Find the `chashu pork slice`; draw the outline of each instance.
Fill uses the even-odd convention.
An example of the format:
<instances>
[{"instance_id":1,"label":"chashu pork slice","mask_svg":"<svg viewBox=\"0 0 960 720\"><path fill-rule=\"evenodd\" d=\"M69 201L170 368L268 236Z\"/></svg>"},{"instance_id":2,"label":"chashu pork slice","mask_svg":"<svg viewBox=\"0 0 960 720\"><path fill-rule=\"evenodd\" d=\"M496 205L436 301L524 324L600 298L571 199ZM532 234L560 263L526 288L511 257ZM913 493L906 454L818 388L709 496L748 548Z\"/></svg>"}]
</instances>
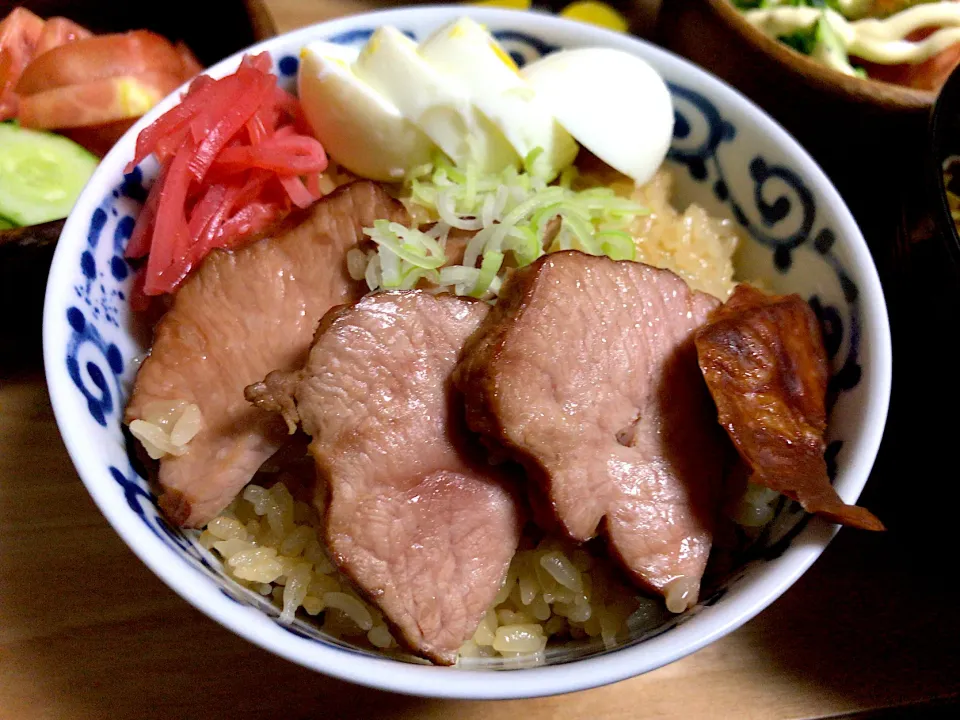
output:
<instances>
[{"instance_id":1,"label":"chashu pork slice","mask_svg":"<svg viewBox=\"0 0 960 720\"><path fill-rule=\"evenodd\" d=\"M183 401L198 405L202 416L201 430L189 441L182 456L165 455L160 462L161 506L173 523L200 528L225 508L287 437L282 419L254 408L244 400L244 388L277 368L293 370L303 365L318 322L331 307L360 298L363 288L347 275L345 253L363 239L362 229L379 219L408 223L406 211L374 182L356 182L341 188L314 205L301 223L285 234L256 242L233 252L213 251L178 291L171 307L156 328L152 349L139 371L125 418L127 423L150 415L150 408Z\"/></svg>"},{"instance_id":2,"label":"chashu pork slice","mask_svg":"<svg viewBox=\"0 0 960 720\"><path fill-rule=\"evenodd\" d=\"M468 426L514 455L539 484L562 529L577 542L605 533L611 550L640 587L666 595L668 607L676 613L695 603L711 545L723 470L724 447L710 399L698 368L692 335L719 303L715 298L692 290L674 273L645 265L568 251L548 255L516 273L503 286L498 303L465 350L454 381L465 396Z\"/></svg>"},{"instance_id":3,"label":"chashu pork slice","mask_svg":"<svg viewBox=\"0 0 960 720\"><path fill-rule=\"evenodd\" d=\"M486 461L464 425L462 402L450 379L465 341L478 327L490 308L480 301L419 291L372 294L354 305L332 311L324 318L304 369L296 373L274 373L247 390L248 399L265 409L282 412L293 430L298 422L312 438L310 451L329 492L324 521L326 543L336 564L381 611L413 651L440 664L453 664L460 646L472 635L497 594L519 541L522 519L515 498L497 470Z\"/></svg>"}]
</instances>

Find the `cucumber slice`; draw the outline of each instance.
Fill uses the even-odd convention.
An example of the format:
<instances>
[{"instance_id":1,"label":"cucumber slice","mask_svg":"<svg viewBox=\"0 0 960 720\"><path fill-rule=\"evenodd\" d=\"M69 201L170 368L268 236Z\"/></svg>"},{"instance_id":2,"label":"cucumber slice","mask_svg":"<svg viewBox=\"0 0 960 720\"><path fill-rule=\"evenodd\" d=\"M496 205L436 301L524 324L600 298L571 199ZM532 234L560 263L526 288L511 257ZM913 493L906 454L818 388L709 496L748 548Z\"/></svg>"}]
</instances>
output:
<instances>
[{"instance_id":1,"label":"cucumber slice","mask_svg":"<svg viewBox=\"0 0 960 720\"><path fill-rule=\"evenodd\" d=\"M50 133L21 128L13 123L0 123L0 215L17 225L31 225L66 217L98 163L98 159L79 145L64 137Z\"/></svg>"},{"instance_id":2,"label":"cucumber slice","mask_svg":"<svg viewBox=\"0 0 960 720\"><path fill-rule=\"evenodd\" d=\"M0 230L11 229L17 227L10 221L5 218L0 217Z\"/></svg>"}]
</instances>

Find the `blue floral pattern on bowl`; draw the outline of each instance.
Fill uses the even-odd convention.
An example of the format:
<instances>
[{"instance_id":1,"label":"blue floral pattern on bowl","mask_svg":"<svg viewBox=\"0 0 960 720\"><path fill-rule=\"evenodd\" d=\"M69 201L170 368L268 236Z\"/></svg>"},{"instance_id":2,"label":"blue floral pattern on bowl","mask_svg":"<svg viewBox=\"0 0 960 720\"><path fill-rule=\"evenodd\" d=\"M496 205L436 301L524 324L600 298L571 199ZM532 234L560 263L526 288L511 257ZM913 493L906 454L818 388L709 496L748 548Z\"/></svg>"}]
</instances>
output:
<instances>
[{"instance_id":1,"label":"blue floral pattern on bowl","mask_svg":"<svg viewBox=\"0 0 960 720\"><path fill-rule=\"evenodd\" d=\"M844 255L837 252L837 231L820 216L817 199L800 172L785 163L782 157L765 153L745 154L737 148L743 129L734 118L726 116L709 97L683 83L672 81L668 84L675 103L675 131L669 159L678 176L678 194L734 219L749 237L743 256L749 279L762 275L776 291L801 291L818 313L834 369L833 388L837 397L856 392L861 379L860 350L862 328L860 294ZM138 467L121 423L128 392L143 348L149 344L126 306L132 277L122 253L157 165L149 159L127 176L120 177L87 219L87 242L76 256L71 301L52 322L64 324L67 338L61 357L74 389L99 433L89 439L103 444L106 461L103 471L145 528L197 571L197 582L213 582L231 600L254 607L276 620L279 613L270 602L225 578L216 559L196 543L196 535L168 525L158 508L157 499ZM804 527L807 518L794 504L783 502L778 515L758 545L750 560L694 609L649 632L636 634L625 646L631 646L682 625L711 606L739 582L751 564L768 562L783 552ZM492 29L519 66L556 49L562 42L506 27ZM368 653L326 636L314 626L298 620L282 629L303 638L354 653ZM286 53L273 56L280 83L292 90L298 65L294 47ZM552 650L551 665L605 652L600 644ZM325 38L341 44L360 45L369 37L374 28L355 28ZM831 466L836 469L844 438L829 437ZM798 282L799 275L815 277L816 282Z\"/></svg>"}]
</instances>

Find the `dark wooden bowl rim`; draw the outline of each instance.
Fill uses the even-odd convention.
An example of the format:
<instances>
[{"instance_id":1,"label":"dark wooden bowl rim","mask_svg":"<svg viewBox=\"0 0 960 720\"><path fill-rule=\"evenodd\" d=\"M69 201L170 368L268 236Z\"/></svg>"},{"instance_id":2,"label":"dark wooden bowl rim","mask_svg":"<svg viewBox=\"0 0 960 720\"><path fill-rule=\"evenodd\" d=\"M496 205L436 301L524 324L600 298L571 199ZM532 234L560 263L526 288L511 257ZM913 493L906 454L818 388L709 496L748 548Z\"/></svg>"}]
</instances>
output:
<instances>
[{"instance_id":1,"label":"dark wooden bowl rim","mask_svg":"<svg viewBox=\"0 0 960 720\"><path fill-rule=\"evenodd\" d=\"M960 125L960 65L951 74L941 89L932 110L930 118L930 151L926 171L933 182L928 185L935 189L936 199L933 204L934 221L941 236L945 239L955 266L960 266L960 233L952 216L948 200L943 170L943 162L950 156L960 156L960 138L956 135Z\"/></svg>"},{"instance_id":2,"label":"dark wooden bowl rim","mask_svg":"<svg viewBox=\"0 0 960 720\"><path fill-rule=\"evenodd\" d=\"M803 76L812 83L859 102L867 103L891 110L914 110L932 107L937 96L936 92L914 89L873 79L848 76L827 67L771 38L747 22L739 10L728 0L706 0L713 9L719 19L748 42L764 52L780 65Z\"/></svg>"}]
</instances>

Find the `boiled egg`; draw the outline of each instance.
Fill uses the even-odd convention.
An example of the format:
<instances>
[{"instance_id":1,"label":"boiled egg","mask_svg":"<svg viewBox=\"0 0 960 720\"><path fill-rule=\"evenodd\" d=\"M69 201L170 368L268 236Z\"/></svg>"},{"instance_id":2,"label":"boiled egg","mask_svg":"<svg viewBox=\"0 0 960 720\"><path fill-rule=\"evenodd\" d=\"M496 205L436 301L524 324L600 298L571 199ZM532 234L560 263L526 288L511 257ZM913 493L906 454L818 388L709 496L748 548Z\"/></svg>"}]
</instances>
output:
<instances>
[{"instance_id":1,"label":"boiled egg","mask_svg":"<svg viewBox=\"0 0 960 720\"><path fill-rule=\"evenodd\" d=\"M537 158L537 172L551 178L572 162L579 148L568 132L558 123L521 76L516 64L488 32L472 19L463 18L433 34L420 45L419 54L431 67L467 93L476 110L500 132L521 160L537 148L543 151Z\"/></svg>"},{"instance_id":2,"label":"boiled egg","mask_svg":"<svg viewBox=\"0 0 960 720\"><path fill-rule=\"evenodd\" d=\"M371 88L397 107L401 114L417 126L458 165L464 165L472 160L484 171L495 172L518 162L517 154L501 132L476 109L466 88L432 67L419 53L417 44L395 28L387 26L376 31L361 52L353 67L357 76Z\"/></svg>"},{"instance_id":3,"label":"boiled egg","mask_svg":"<svg viewBox=\"0 0 960 720\"><path fill-rule=\"evenodd\" d=\"M643 60L626 52L605 48L582 48L555 52L521 69L521 75L547 109L576 140L607 164L641 185L651 179L665 158L672 138L674 119L671 97L665 83L655 70Z\"/></svg>"},{"instance_id":4,"label":"boiled egg","mask_svg":"<svg viewBox=\"0 0 960 720\"><path fill-rule=\"evenodd\" d=\"M328 154L339 164L358 176L383 181L401 180L409 168L429 162L436 147L429 137L388 99L373 89L353 72L352 66L358 55L358 50L326 42L313 42L302 49L298 81L299 95L304 112L316 135L322 142Z\"/></svg>"}]
</instances>

